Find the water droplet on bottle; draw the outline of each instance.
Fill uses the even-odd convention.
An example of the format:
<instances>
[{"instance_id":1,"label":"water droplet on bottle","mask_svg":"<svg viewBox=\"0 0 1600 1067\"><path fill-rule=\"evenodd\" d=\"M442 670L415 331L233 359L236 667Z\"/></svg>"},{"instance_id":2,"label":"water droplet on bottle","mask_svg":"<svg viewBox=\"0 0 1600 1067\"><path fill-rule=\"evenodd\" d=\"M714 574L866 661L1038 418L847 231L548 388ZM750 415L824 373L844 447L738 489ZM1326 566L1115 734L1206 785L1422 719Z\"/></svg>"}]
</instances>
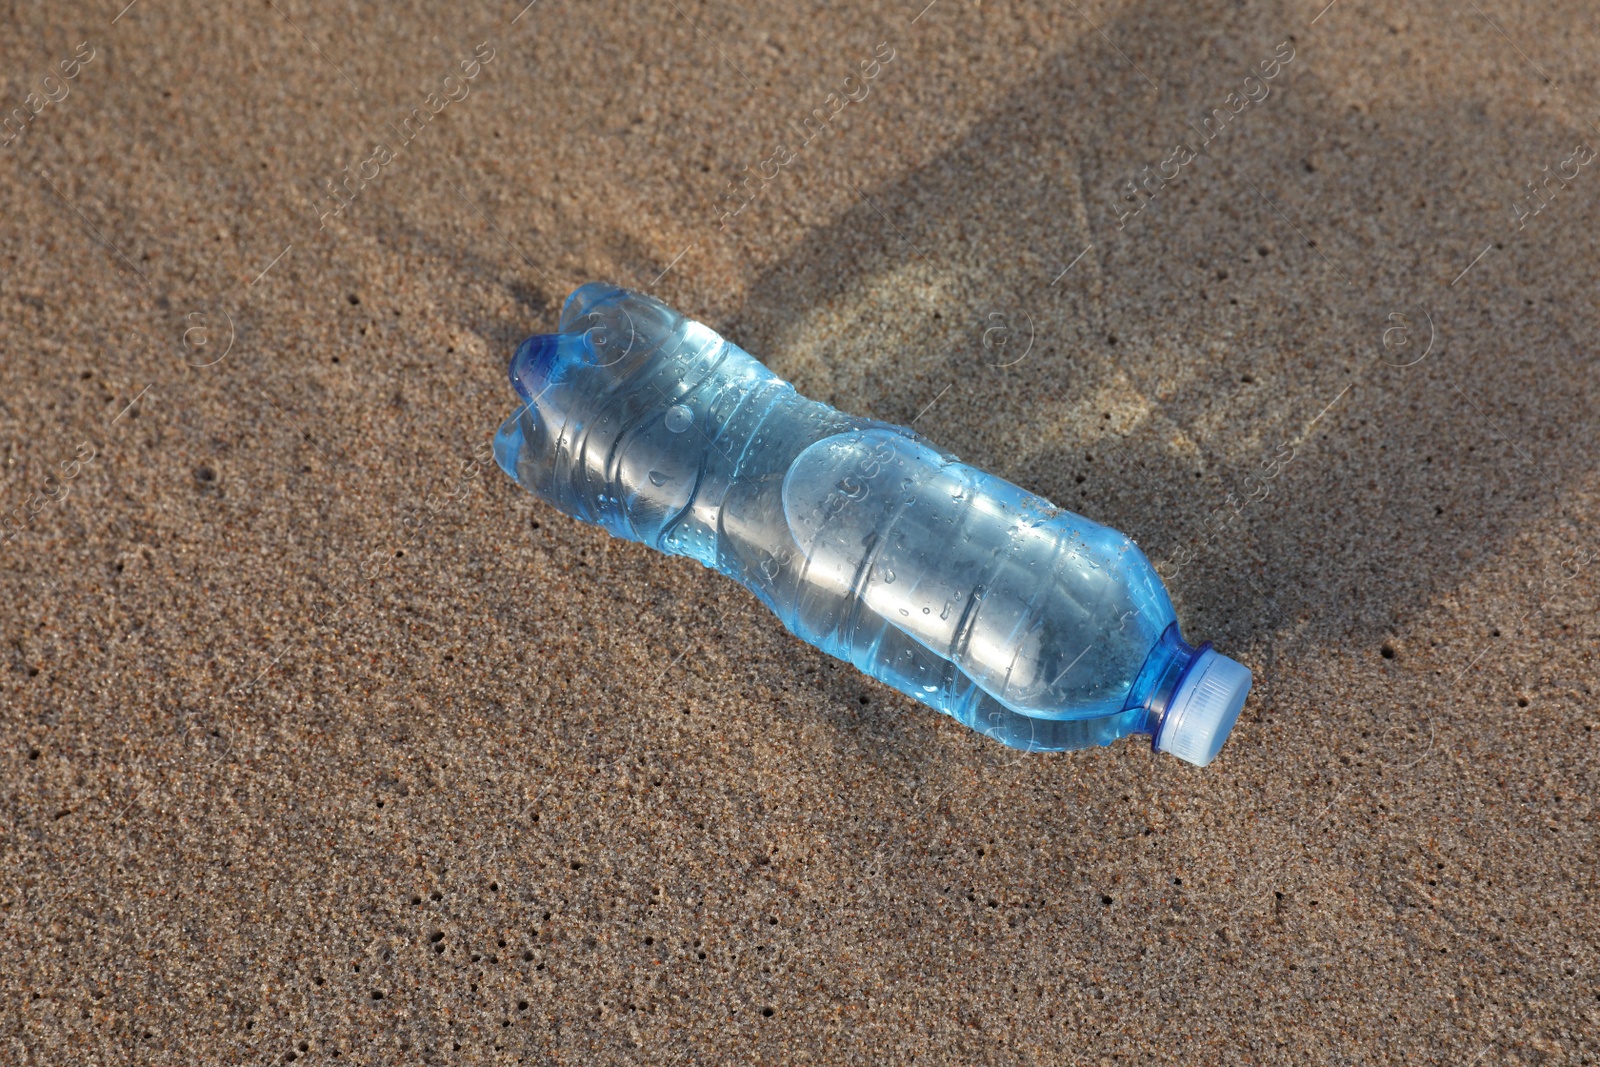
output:
<instances>
[{"instance_id":1,"label":"water droplet on bottle","mask_svg":"<svg viewBox=\"0 0 1600 1067\"><path fill-rule=\"evenodd\" d=\"M892 584L895 580L895 575L892 569L886 569L882 573L882 579L885 584Z\"/></svg>"},{"instance_id":2,"label":"water droplet on bottle","mask_svg":"<svg viewBox=\"0 0 1600 1067\"><path fill-rule=\"evenodd\" d=\"M688 405L678 404L669 409L664 420L666 428L673 433L680 433L689 428L693 421L694 415L693 411Z\"/></svg>"},{"instance_id":3,"label":"water droplet on bottle","mask_svg":"<svg viewBox=\"0 0 1600 1067\"><path fill-rule=\"evenodd\" d=\"M667 480L667 476L658 471L651 470L648 475L651 484L657 487L664 485Z\"/></svg>"}]
</instances>

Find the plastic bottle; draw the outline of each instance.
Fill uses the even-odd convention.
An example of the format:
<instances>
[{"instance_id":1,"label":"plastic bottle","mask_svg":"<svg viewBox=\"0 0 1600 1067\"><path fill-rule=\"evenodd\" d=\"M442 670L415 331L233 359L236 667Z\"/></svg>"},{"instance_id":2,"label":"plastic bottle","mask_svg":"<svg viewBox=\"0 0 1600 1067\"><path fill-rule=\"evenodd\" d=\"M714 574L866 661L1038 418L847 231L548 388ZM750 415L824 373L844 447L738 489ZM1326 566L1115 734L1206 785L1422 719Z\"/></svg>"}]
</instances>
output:
<instances>
[{"instance_id":1,"label":"plastic bottle","mask_svg":"<svg viewBox=\"0 0 1600 1067\"><path fill-rule=\"evenodd\" d=\"M964 724L1017 748L1038 751L1074 749L1149 733L1154 747L1202 767L1216 756L1239 714L1252 680L1247 668L1205 646L1184 643L1165 587L1141 551L1126 536L1048 503L1005 480L961 463L907 428L849 415L800 395L744 350L646 295L592 282L570 294L558 332L525 340L510 363L511 382L524 403L496 434L495 457L508 474L555 508L623 537L694 559L738 581L760 598L795 635Z\"/></svg>"}]
</instances>

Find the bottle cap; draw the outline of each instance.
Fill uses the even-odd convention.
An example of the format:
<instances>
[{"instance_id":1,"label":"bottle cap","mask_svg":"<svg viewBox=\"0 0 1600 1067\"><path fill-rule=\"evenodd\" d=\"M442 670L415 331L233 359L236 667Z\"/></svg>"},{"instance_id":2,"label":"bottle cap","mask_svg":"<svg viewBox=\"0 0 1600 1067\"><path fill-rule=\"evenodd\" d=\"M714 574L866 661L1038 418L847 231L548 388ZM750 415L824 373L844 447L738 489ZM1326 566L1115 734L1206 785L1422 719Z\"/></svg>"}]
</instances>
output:
<instances>
[{"instance_id":1,"label":"bottle cap","mask_svg":"<svg viewBox=\"0 0 1600 1067\"><path fill-rule=\"evenodd\" d=\"M1241 664L1208 648L1191 665L1174 693L1160 727L1155 746L1158 751L1166 752L1197 766L1204 767L1216 757L1236 722L1252 684L1252 673Z\"/></svg>"}]
</instances>

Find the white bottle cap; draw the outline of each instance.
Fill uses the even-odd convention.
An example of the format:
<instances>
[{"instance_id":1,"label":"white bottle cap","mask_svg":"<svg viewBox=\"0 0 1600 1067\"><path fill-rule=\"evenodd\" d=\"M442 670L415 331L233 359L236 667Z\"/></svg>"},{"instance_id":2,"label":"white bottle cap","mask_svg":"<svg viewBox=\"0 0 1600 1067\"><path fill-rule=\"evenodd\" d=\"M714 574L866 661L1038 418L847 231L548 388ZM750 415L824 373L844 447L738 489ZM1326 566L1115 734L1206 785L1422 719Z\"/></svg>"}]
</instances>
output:
<instances>
[{"instance_id":1,"label":"white bottle cap","mask_svg":"<svg viewBox=\"0 0 1600 1067\"><path fill-rule=\"evenodd\" d=\"M1166 752L1197 766L1204 767L1216 757L1236 722L1252 684L1252 673L1241 664L1208 648L1190 668L1174 693L1160 727L1155 746L1158 751Z\"/></svg>"}]
</instances>

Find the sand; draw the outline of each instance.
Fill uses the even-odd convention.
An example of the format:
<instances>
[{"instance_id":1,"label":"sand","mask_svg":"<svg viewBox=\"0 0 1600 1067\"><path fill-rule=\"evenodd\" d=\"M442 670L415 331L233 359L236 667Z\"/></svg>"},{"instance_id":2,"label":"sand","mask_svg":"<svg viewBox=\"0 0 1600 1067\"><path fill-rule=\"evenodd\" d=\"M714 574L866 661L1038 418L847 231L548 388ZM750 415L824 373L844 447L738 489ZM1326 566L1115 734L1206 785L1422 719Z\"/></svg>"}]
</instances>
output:
<instances>
[{"instance_id":1,"label":"sand","mask_svg":"<svg viewBox=\"0 0 1600 1067\"><path fill-rule=\"evenodd\" d=\"M0 392L5 510L0 838L0 1060L9 1063L1600 1063L1600 902L1596 871L1597 262L1600 38L1587 5L1297 3L731 4L190 4L10 5L0 39L7 143L0 147ZM1133 741L1089 752L1028 757L997 746L795 641L737 585L552 512L494 469L485 446L512 403L503 367L519 338L552 327L564 294L591 278L647 288L760 354L810 396L915 428L972 461L1132 535L1163 568L1185 629L1253 667L1257 688L1221 759L1198 771Z\"/></svg>"}]
</instances>

